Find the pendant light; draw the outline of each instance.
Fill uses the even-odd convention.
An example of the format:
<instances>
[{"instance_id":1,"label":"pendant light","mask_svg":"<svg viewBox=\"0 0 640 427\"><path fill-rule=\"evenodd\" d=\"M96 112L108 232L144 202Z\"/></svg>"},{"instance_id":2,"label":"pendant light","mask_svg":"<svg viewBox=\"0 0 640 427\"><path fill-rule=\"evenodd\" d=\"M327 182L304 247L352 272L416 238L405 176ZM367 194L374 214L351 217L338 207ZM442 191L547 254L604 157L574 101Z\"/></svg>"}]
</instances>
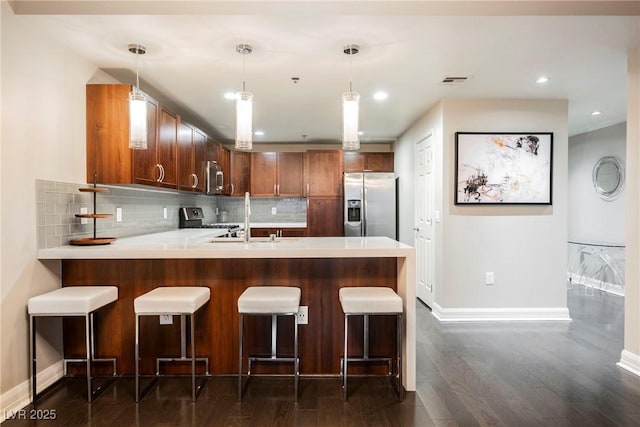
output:
<instances>
[{"instance_id":1,"label":"pendant light","mask_svg":"<svg viewBox=\"0 0 640 427\"><path fill-rule=\"evenodd\" d=\"M360 95L352 90L352 75L351 57L359 52L359 46L354 44L349 44L344 47L343 52L350 56L349 92L343 93L342 98L343 127L342 140L342 146L343 150L358 150L360 147L360 143L358 127L359 115L359 101Z\"/></svg>"},{"instance_id":2,"label":"pendant light","mask_svg":"<svg viewBox=\"0 0 640 427\"><path fill-rule=\"evenodd\" d=\"M236 131L235 148L238 150L247 151L252 150L252 116L253 94L245 90L245 57L252 52L252 47L247 44L238 44L235 51L243 56L243 76L242 91L236 93Z\"/></svg>"},{"instance_id":3,"label":"pendant light","mask_svg":"<svg viewBox=\"0 0 640 427\"><path fill-rule=\"evenodd\" d=\"M129 149L147 150L147 114L146 95L139 90L139 55L147 53L145 46L138 44L128 44L128 50L136 55L136 84L133 88L128 97L129 105Z\"/></svg>"}]
</instances>

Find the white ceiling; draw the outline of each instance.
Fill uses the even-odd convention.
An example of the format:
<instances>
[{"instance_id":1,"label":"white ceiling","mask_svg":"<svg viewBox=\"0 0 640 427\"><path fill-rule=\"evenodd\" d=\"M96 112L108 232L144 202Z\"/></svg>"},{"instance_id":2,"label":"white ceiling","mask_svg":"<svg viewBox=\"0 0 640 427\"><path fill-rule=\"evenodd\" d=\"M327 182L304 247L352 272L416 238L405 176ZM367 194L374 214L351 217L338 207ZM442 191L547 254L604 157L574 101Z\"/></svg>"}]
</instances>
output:
<instances>
[{"instance_id":1,"label":"white ceiling","mask_svg":"<svg viewBox=\"0 0 640 427\"><path fill-rule=\"evenodd\" d=\"M452 98L524 98L569 100L569 133L574 135L626 120L626 51L640 46L640 17L636 16L435 16L425 13L317 13L259 13L259 8L251 14L119 15L21 15L27 24L47 33L87 59L121 78L132 79L136 57L127 51L127 44L137 42L147 46L147 54L141 57L141 90L154 88L190 112L191 116L206 123L205 128L230 142L234 137L234 103L224 98L225 92L240 90L242 83L242 56L235 52L236 43L249 43L255 50L246 57L246 89L254 94L254 130L264 130L264 136L254 136L254 143L301 141L306 134L306 142L338 142L341 130L341 94L349 89L350 57L342 52L344 44L357 43L362 50L351 59L353 89L361 94L362 143L392 141L401 135L423 113L440 100ZM450 75L471 77L462 85L442 85L442 78ZM371 97L378 89L389 93L388 99L380 103ZM548 84L540 85L534 81L543 74L550 77ZM593 110L602 110L601 116L591 116ZM300 83L292 84L291 77L300 77Z\"/></svg>"}]
</instances>

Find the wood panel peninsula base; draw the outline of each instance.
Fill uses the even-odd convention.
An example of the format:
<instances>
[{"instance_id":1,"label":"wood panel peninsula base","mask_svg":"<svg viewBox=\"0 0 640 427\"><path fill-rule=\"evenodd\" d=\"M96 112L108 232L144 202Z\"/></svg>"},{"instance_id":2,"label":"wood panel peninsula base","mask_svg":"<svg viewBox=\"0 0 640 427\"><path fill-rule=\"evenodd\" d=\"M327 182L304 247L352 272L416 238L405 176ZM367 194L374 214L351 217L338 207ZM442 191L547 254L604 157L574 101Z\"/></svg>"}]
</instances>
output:
<instances>
[{"instance_id":1,"label":"wood panel peninsula base","mask_svg":"<svg viewBox=\"0 0 640 427\"><path fill-rule=\"evenodd\" d=\"M238 347L238 327L237 298L247 287L263 285L298 286L302 291L301 304L309 307L308 324L299 326L301 374L334 376L339 374L339 360L343 352L343 317L338 296L339 288L345 286L390 286L404 299L405 321L403 347L404 387L410 391L415 390L415 253L413 248L385 237L347 238L343 237L283 239L275 243L262 242L210 244L213 235L202 230L179 230L171 232L121 239L110 246L89 248L66 246L38 251L39 259L61 259L62 286L113 284L119 287L119 300L96 317L97 346L102 354L117 357L119 374L134 374L134 324L133 299L158 286L208 286L211 290L211 301L198 315L196 333L198 357L210 357L210 370L213 375L237 373ZM154 357L180 355L179 317L174 316L173 325L160 325L156 316L143 319L143 333L141 370L145 375L155 372ZM371 320L371 355L395 355L395 318L390 316ZM248 346L252 354L270 354L270 318L255 317L246 322ZM64 322L64 357L82 356L84 347L83 326L71 320ZM278 350L284 354L292 353L292 317L279 320ZM362 347L362 322L350 322L350 354L359 353ZM386 372L386 364L354 364L353 374L379 374ZM290 373L289 365L256 365L255 372ZM186 372L190 367L167 364L164 372Z\"/></svg>"}]
</instances>

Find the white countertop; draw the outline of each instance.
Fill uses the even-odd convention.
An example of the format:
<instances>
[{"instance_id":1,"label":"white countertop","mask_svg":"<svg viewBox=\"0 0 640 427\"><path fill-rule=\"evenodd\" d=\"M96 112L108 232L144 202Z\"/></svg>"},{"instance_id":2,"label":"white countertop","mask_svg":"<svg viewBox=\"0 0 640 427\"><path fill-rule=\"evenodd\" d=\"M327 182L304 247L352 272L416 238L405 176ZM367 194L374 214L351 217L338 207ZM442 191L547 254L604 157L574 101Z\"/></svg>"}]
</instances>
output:
<instances>
[{"instance_id":1,"label":"white countertop","mask_svg":"<svg viewBox=\"0 0 640 427\"><path fill-rule=\"evenodd\" d=\"M182 229L173 231L123 238L119 239L109 245L97 246L64 246L38 250L38 259L171 259L178 258L189 259L212 258L346 258L369 257L414 257L414 248L386 237L326 237L278 238L276 242L256 238L248 244L240 241L210 242L221 233L211 229Z\"/></svg>"}]
</instances>

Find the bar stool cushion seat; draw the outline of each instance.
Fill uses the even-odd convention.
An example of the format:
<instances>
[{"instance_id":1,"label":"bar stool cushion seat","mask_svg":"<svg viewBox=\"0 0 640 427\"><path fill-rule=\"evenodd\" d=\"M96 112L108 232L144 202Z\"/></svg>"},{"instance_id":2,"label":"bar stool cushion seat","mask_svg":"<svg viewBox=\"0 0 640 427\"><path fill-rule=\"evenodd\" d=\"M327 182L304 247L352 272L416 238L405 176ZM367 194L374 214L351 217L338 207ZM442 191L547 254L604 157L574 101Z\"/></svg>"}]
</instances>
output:
<instances>
[{"instance_id":1,"label":"bar stool cushion seat","mask_svg":"<svg viewBox=\"0 0 640 427\"><path fill-rule=\"evenodd\" d=\"M115 286L75 286L65 287L37 296L33 297L28 300L28 313L32 315L80 315L90 313L118 299L118 288Z\"/></svg>"},{"instance_id":2,"label":"bar stool cushion seat","mask_svg":"<svg viewBox=\"0 0 640 427\"><path fill-rule=\"evenodd\" d=\"M403 313L403 305L401 297L392 289L387 287L344 287L339 290L339 297L342 307L344 313L351 314L361 314L368 313L372 314L379 313Z\"/></svg>"},{"instance_id":3,"label":"bar stool cushion seat","mask_svg":"<svg viewBox=\"0 0 640 427\"><path fill-rule=\"evenodd\" d=\"M297 313L299 308L301 293L300 288L296 287L272 286L257 286L255 287L248 287L241 295L238 299L238 313L251 314Z\"/></svg>"},{"instance_id":4,"label":"bar stool cushion seat","mask_svg":"<svg viewBox=\"0 0 640 427\"><path fill-rule=\"evenodd\" d=\"M210 289L207 287L194 287L179 286L175 287L158 287L134 299L134 312L137 314L151 314L164 313L169 314L173 313L182 314L193 314L210 299Z\"/></svg>"}]
</instances>

